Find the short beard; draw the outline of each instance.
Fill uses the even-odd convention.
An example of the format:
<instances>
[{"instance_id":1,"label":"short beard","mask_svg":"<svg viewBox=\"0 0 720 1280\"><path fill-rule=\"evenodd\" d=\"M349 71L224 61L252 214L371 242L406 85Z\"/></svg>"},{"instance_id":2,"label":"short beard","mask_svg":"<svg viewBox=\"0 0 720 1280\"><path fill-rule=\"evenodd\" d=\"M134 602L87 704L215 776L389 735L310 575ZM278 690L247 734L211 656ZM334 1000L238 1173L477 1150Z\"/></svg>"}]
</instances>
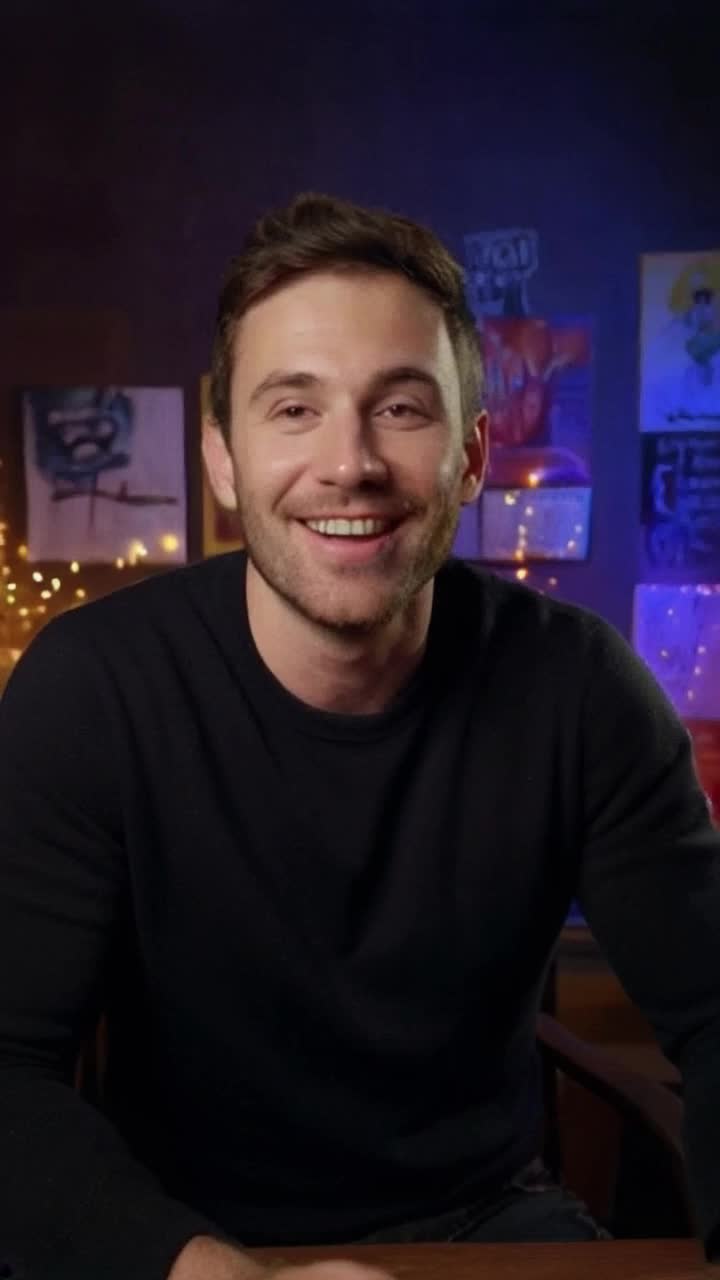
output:
<instances>
[{"instance_id":1,"label":"short beard","mask_svg":"<svg viewBox=\"0 0 720 1280\"><path fill-rule=\"evenodd\" d=\"M408 566L395 591L389 593L381 608L365 618L331 616L332 606L326 611L297 591L293 568L273 557L261 520L257 519L252 502L242 497L240 504L241 520L248 558L261 579L294 611L323 632L331 631L340 639L349 640L368 636L384 627L407 609L413 599L434 576L451 551L459 519L460 479L450 492L441 493L437 499L433 524L429 530L425 544L416 549L415 558Z\"/></svg>"}]
</instances>

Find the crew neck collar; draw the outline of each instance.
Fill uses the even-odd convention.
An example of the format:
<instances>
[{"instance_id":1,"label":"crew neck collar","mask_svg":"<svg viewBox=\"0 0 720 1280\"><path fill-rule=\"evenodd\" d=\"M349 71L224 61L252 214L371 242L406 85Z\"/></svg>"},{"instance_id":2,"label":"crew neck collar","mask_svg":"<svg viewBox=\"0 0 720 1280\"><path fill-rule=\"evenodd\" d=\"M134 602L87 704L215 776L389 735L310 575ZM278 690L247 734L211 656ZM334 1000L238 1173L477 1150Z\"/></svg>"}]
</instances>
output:
<instances>
[{"instance_id":1,"label":"crew neck collar","mask_svg":"<svg viewBox=\"0 0 720 1280\"><path fill-rule=\"evenodd\" d=\"M329 711L311 706L289 691L268 668L261 656L253 638L247 610L246 587L247 557L242 552L238 564L238 584L237 597L240 614L240 630L244 664L270 713L293 723L297 729L310 735L331 738L365 740L383 735L415 712L421 703L433 668L437 624L437 580L425 649L417 668L388 706L379 712L357 714Z\"/></svg>"}]
</instances>

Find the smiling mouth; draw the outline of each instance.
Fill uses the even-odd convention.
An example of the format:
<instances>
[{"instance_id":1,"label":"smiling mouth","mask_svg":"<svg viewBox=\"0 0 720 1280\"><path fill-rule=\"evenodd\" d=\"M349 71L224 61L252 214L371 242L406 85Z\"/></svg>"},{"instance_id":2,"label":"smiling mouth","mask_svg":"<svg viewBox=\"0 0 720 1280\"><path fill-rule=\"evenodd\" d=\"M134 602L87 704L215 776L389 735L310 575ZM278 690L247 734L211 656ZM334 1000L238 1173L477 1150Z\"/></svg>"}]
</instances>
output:
<instances>
[{"instance_id":1,"label":"smiling mouth","mask_svg":"<svg viewBox=\"0 0 720 1280\"><path fill-rule=\"evenodd\" d=\"M336 517L327 519L307 520L303 521L306 527L319 534L330 537L359 538L376 538L391 531L396 525L396 521L371 517L349 518Z\"/></svg>"}]
</instances>

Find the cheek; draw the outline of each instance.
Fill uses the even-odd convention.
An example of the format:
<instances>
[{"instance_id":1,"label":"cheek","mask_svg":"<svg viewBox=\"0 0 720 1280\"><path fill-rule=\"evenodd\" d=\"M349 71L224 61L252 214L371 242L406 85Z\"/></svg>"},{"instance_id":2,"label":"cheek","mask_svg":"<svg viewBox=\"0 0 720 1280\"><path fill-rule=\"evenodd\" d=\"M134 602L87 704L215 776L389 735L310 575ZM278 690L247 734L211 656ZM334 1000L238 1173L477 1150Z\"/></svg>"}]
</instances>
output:
<instances>
[{"instance_id":1,"label":"cheek","mask_svg":"<svg viewBox=\"0 0 720 1280\"><path fill-rule=\"evenodd\" d=\"M429 489L438 485L446 487L462 469L464 456L461 444L453 437L449 439L445 431L434 433L427 432L409 433L405 436L400 436L383 450L386 461L397 478L404 477L406 481Z\"/></svg>"},{"instance_id":2,"label":"cheek","mask_svg":"<svg viewBox=\"0 0 720 1280\"><path fill-rule=\"evenodd\" d=\"M235 454L236 472L241 488L252 495L257 493L280 494L290 487L307 465L307 448L298 436L252 442L252 447L239 448Z\"/></svg>"},{"instance_id":3,"label":"cheek","mask_svg":"<svg viewBox=\"0 0 720 1280\"><path fill-rule=\"evenodd\" d=\"M439 464L438 475L440 487L445 491L449 491L459 484L465 467L465 455L461 445L453 440L446 446Z\"/></svg>"},{"instance_id":4,"label":"cheek","mask_svg":"<svg viewBox=\"0 0 720 1280\"><path fill-rule=\"evenodd\" d=\"M460 484L464 461L464 456L458 447L445 445L431 448L421 447L413 458L400 460L393 469L393 474L399 488L432 499L433 495L451 495Z\"/></svg>"}]
</instances>

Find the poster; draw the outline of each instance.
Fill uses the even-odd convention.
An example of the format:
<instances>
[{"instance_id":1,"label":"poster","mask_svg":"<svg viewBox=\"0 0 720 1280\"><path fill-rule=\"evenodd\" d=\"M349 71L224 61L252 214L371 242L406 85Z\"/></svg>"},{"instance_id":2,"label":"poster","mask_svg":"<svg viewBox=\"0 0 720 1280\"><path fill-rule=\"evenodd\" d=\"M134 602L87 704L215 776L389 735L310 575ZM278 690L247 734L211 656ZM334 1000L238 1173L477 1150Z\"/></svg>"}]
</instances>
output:
<instances>
[{"instance_id":1,"label":"poster","mask_svg":"<svg viewBox=\"0 0 720 1280\"><path fill-rule=\"evenodd\" d=\"M216 500L208 479L204 463L201 463L202 481L202 540L203 556L209 556L238 549L244 545L240 532L239 517L238 513L222 507ZM204 421L210 410L210 374L204 374L200 382L200 397L201 417Z\"/></svg>"},{"instance_id":2,"label":"poster","mask_svg":"<svg viewBox=\"0 0 720 1280\"><path fill-rule=\"evenodd\" d=\"M538 268L538 233L532 229L513 228L473 233L465 236L466 284L468 304L476 318L483 316L520 316L530 314L527 284Z\"/></svg>"},{"instance_id":3,"label":"poster","mask_svg":"<svg viewBox=\"0 0 720 1280\"><path fill-rule=\"evenodd\" d=\"M641 266L640 386L640 429L645 432L720 429L720 249L701 253L644 254Z\"/></svg>"},{"instance_id":4,"label":"poster","mask_svg":"<svg viewBox=\"0 0 720 1280\"><path fill-rule=\"evenodd\" d=\"M480 499L479 514L479 558L489 561L513 561L517 563L534 560L581 560L587 558L589 542L591 489L579 486L572 488L552 488L544 490L487 490Z\"/></svg>"},{"instance_id":5,"label":"poster","mask_svg":"<svg viewBox=\"0 0 720 1280\"><path fill-rule=\"evenodd\" d=\"M518 318L487 318L480 323L480 343L485 365L486 390L485 401L490 417L491 452L488 485L500 487L589 485L590 479L591 388L592 330L588 320L547 320L537 317Z\"/></svg>"},{"instance_id":6,"label":"poster","mask_svg":"<svg viewBox=\"0 0 720 1280\"><path fill-rule=\"evenodd\" d=\"M693 751L697 773L702 787L708 799L713 819L716 825L720 827L720 721L707 721L695 719L686 719L685 724L690 734L693 744Z\"/></svg>"},{"instance_id":7,"label":"poster","mask_svg":"<svg viewBox=\"0 0 720 1280\"><path fill-rule=\"evenodd\" d=\"M720 721L720 583L707 583L674 585L645 583L636 586L634 597L633 638L636 650L649 667L681 717Z\"/></svg>"},{"instance_id":8,"label":"poster","mask_svg":"<svg viewBox=\"0 0 720 1280\"><path fill-rule=\"evenodd\" d=\"M183 399L180 388L76 387L33 389L23 392L24 444L28 558L33 561L76 561L110 563L120 558L130 563L183 563L186 558L186 504L184 450Z\"/></svg>"},{"instance_id":9,"label":"poster","mask_svg":"<svg viewBox=\"0 0 720 1280\"><path fill-rule=\"evenodd\" d=\"M720 578L720 432L682 432L646 433L642 439L642 517L645 569L684 570Z\"/></svg>"}]
</instances>

